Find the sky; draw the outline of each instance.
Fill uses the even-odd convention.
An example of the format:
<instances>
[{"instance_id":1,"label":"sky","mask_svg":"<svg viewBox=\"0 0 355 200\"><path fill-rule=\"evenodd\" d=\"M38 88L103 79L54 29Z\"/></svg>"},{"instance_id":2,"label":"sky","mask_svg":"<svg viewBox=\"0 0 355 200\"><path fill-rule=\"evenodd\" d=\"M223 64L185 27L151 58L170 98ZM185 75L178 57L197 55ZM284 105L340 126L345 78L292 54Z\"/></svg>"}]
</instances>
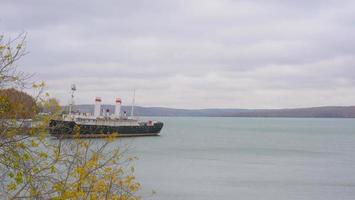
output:
<instances>
[{"instance_id":1,"label":"sky","mask_svg":"<svg viewBox=\"0 0 355 200\"><path fill-rule=\"evenodd\" d=\"M19 70L34 74L34 79L46 81L46 90L64 105L69 102L70 84L75 83L77 87L75 98L76 105L93 103L96 96L102 97L104 104L113 104L116 97L121 97L126 105L132 102L133 89L136 89L136 105L182 108L291 108L336 105L355 105L355 1L309 0L167 0L105 0L101 1L85 0L26 0L0 0L0 33L12 38L22 32L27 32L26 48L29 53L17 63Z\"/></svg>"}]
</instances>

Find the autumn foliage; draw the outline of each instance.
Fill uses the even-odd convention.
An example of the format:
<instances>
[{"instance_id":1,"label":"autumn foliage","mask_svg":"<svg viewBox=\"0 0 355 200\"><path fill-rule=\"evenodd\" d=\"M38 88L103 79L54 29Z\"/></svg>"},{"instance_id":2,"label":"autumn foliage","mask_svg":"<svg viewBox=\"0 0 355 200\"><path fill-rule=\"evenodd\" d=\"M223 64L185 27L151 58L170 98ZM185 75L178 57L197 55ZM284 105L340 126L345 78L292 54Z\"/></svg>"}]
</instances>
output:
<instances>
[{"instance_id":1,"label":"autumn foliage","mask_svg":"<svg viewBox=\"0 0 355 200\"><path fill-rule=\"evenodd\" d=\"M104 140L86 140L75 138L71 140L50 139L47 131L50 119L59 116L60 108L58 102L47 94L43 94L44 83L28 83L28 76L16 70L14 63L25 54L24 49L25 36L23 34L13 40L4 40L4 37L0 36L0 199L50 199L59 200L70 199L74 200L95 199L135 200L140 198L137 194L141 186L135 179L132 162L135 158L128 155L127 149L112 145L113 138L108 138ZM35 98L14 89L6 89L11 87L22 89L26 85L31 85L33 90L37 92ZM32 119L33 126L29 127L24 135L22 124L22 120L26 118ZM36 105L50 113L49 115L41 115L37 114L38 109ZM79 133L78 127L74 132Z\"/></svg>"},{"instance_id":2,"label":"autumn foliage","mask_svg":"<svg viewBox=\"0 0 355 200\"><path fill-rule=\"evenodd\" d=\"M21 91L19 91L13 88L9 89L4 89L0 90L0 98L1 105L4 105L0 108L1 110L2 115L1 117L14 119L29 119L33 118L36 114L38 109L36 103L35 99L26 93Z\"/></svg>"}]
</instances>

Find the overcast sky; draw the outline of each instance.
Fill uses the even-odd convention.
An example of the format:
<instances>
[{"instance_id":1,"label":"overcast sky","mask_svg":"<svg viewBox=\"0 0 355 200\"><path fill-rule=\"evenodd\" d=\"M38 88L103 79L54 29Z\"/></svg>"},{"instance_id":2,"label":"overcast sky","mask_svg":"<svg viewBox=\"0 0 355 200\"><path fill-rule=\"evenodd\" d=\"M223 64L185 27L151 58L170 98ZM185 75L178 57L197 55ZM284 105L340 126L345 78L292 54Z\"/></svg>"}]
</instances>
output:
<instances>
[{"instance_id":1,"label":"overcast sky","mask_svg":"<svg viewBox=\"0 0 355 200\"><path fill-rule=\"evenodd\" d=\"M21 70L35 73L36 80L44 80L51 95L59 99L62 104L68 104L70 84L75 83L78 89L76 96L76 103L93 103L95 95L103 98L103 103L113 103L116 96L123 98L123 104L130 104L133 88L137 89L136 101L139 106L160 106L182 108L275 108L335 105L355 105L355 1L299 0L247 0L243 1L231 0L104 0L89 1L69 0L0 0L0 33L13 37L23 31L27 32L27 49L29 53L18 64Z\"/></svg>"}]
</instances>

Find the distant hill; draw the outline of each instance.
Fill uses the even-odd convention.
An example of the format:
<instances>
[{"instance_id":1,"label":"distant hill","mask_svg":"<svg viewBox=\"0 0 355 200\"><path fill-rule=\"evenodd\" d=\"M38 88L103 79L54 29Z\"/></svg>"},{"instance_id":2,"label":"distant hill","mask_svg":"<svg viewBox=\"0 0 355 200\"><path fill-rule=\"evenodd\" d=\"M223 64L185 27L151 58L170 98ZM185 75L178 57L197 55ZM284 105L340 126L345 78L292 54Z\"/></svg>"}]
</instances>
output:
<instances>
[{"instance_id":1,"label":"distant hill","mask_svg":"<svg viewBox=\"0 0 355 200\"><path fill-rule=\"evenodd\" d=\"M294 117L303 118L301 117L308 118L355 118L355 106L349 106L345 107L337 106L331 106L327 107L316 107L308 108L286 109L267 109L249 110L246 112L236 113L229 116L242 117Z\"/></svg>"},{"instance_id":2,"label":"distant hill","mask_svg":"<svg viewBox=\"0 0 355 200\"><path fill-rule=\"evenodd\" d=\"M139 116L183 116L206 117L282 117L315 118L355 118L355 106L340 106L318 107L307 108L285 109L181 109L158 107L145 107L135 106L134 111L134 115ZM94 105L76 105L74 109L82 112L93 113ZM114 105L102 105L102 108L109 109L112 113L114 110ZM122 110L128 113L132 112L131 111L131 106L122 106ZM67 109L67 107L63 107L63 109Z\"/></svg>"}]
</instances>

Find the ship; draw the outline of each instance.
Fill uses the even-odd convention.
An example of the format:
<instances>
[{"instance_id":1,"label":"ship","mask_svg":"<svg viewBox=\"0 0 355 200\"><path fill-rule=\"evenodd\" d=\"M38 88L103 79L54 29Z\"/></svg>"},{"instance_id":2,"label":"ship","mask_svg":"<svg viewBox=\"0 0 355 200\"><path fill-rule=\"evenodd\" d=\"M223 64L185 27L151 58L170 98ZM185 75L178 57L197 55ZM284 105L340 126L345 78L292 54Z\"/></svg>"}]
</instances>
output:
<instances>
[{"instance_id":1,"label":"ship","mask_svg":"<svg viewBox=\"0 0 355 200\"><path fill-rule=\"evenodd\" d=\"M85 138L100 138L113 136L124 137L147 136L158 136L163 126L163 122L150 120L146 121L141 121L136 117L133 116L134 102L134 96L133 99L131 112L131 116L127 116L127 112L121 113L121 108L122 100L118 97L115 101L115 109L113 113L110 113L110 110L101 109L101 104L102 100L99 96L95 98L94 114L90 113L72 112L74 93L76 89L75 85L72 85L72 100L69 106L69 110L68 114L63 115L61 119L52 119L49 124L49 134L58 138L70 138L74 137Z\"/></svg>"}]
</instances>

